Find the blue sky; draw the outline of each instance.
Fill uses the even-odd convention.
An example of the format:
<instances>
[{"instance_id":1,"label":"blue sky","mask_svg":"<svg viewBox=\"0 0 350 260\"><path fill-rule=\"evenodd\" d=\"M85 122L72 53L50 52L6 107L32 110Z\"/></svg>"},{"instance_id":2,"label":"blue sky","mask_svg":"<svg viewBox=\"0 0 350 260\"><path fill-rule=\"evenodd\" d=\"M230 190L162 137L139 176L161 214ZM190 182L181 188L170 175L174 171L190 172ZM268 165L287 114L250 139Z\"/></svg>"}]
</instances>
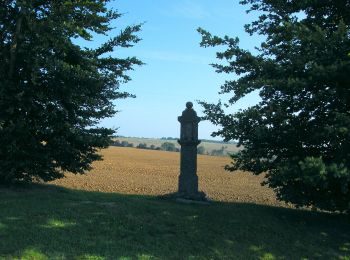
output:
<instances>
[{"instance_id":1,"label":"blue sky","mask_svg":"<svg viewBox=\"0 0 350 260\"><path fill-rule=\"evenodd\" d=\"M113 55L120 56L136 56L147 64L137 68L130 73L132 81L123 85L121 89L137 95L136 99L116 100L116 108L121 111L115 117L103 120L100 125L110 127L119 128L118 134L126 136L149 137L179 137L179 123L176 118L184 111L186 101L194 102L194 107L198 115L202 115L200 106L194 101L201 100L213 102L226 98L218 94L220 85L227 79L233 78L235 75L227 75L217 74L209 64L215 61L215 48L201 48L199 44L202 38L196 30L199 26L217 35L222 35L238 36L241 41L241 46L251 50L259 44L259 38L250 36L244 32L243 26L256 18L253 14L245 14L246 7L239 5L237 0L123 0L113 1L109 4L124 15L113 24L117 28L108 35L114 37L124 26L145 22L139 35L143 40L134 47L126 50L115 50ZM208 122L201 122L199 126L199 137L203 139L211 139L210 134L217 128ZM231 110L232 111L252 105L258 101L258 94L253 94L236 104ZM100 36L88 45L97 45L105 39Z\"/></svg>"}]
</instances>

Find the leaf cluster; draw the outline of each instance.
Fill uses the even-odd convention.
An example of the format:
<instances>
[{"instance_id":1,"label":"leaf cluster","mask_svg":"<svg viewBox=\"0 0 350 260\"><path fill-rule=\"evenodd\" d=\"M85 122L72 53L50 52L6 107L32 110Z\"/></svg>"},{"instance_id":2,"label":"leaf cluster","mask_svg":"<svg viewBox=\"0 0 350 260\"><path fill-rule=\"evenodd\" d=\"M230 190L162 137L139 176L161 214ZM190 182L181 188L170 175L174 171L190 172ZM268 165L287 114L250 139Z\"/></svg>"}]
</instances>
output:
<instances>
[{"instance_id":1,"label":"leaf cluster","mask_svg":"<svg viewBox=\"0 0 350 260\"><path fill-rule=\"evenodd\" d=\"M248 12L257 11L260 15L258 19L245 27L247 33L264 35L266 38L254 53L240 47L238 38L214 36L202 29L198 29L202 36L201 47L225 46L225 50L217 53L217 57L221 62L213 65L217 72L238 75L238 79L228 80L221 87L221 93L232 94L227 104L213 104L201 102L207 119L222 128L213 135L221 135L226 141L238 139L238 145L245 147L242 151L232 156L233 162L227 169L233 171L239 169L253 172L255 174L267 173L267 179L265 183L275 190L280 199L301 206L315 206L322 209L350 211L350 77L350 0L333 1L293 0L288 1L276 0L246 0L240 2L249 6ZM229 107L248 94L257 90L262 100L256 105L232 114L225 112L225 106Z\"/></svg>"},{"instance_id":2,"label":"leaf cluster","mask_svg":"<svg viewBox=\"0 0 350 260\"><path fill-rule=\"evenodd\" d=\"M110 23L121 16L117 11L107 9L106 5L110 1L100 0L5 0L0 2L0 182L43 180L47 181L63 177L63 172L83 173L90 168L92 161L99 159L97 149L107 147L114 130L97 126L99 121L116 113L113 100L133 96L119 90L120 84L130 80L126 72L133 69L134 65L142 65L141 61L134 57L118 58L110 55L117 48L131 47L141 39L135 34L141 29L141 25L128 26L99 47L93 49L83 48L76 44L74 39L93 40L94 36L115 34Z\"/></svg>"}]
</instances>

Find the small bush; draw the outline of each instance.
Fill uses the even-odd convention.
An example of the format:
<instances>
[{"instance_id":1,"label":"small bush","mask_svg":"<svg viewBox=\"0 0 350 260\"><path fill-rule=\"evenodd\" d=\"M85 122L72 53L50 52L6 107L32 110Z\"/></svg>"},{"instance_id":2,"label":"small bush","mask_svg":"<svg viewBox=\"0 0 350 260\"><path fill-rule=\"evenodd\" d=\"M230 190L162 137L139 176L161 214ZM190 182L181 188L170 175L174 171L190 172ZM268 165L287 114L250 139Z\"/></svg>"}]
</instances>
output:
<instances>
[{"instance_id":1,"label":"small bush","mask_svg":"<svg viewBox=\"0 0 350 260\"><path fill-rule=\"evenodd\" d=\"M172 152L176 151L176 148L174 143L168 142L164 142L163 144L162 142L161 149L161 150L168 151L174 151Z\"/></svg>"},{"instance_id":2,"label":"small bush","mask_svg":"<svg viewBox=\"0 0 350 260\"><path fill-rule=\"evenodd\" d=\"M136 147L139 149L148 149L147 144L145 143L141 143Z\"/></svg>"},{"instance_id":3,"label":"small bush","mask_svg":"<svg viewBox=\"0 0 350 260\"><path fill-rule=\"evenodd\" d=\"M203 154L201 155L205 154L205 150L204 146L199 146L197 149L197 154Z\"/></svg>"}]
</instances>

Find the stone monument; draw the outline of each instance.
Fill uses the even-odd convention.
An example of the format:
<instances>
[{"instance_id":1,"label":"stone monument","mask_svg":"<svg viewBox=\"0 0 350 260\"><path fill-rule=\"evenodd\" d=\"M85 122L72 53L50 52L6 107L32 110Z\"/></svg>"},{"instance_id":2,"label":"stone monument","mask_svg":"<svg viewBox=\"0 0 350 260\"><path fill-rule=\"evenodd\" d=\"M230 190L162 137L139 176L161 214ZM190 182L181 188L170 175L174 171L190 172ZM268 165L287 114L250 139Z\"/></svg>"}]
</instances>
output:
<instances>
[{"instance_id":1,"label":"stone monument","mask_svg":"<svg viewBox=\"0 0 350 260\"><path fill-rule=\"evenodd\" d=\"M197 145L201 142L198 138L198 123L201 121L197 114L193 109L193 102L186 102L186 108L178 118L181 125L180 134L180 138L178 142L181 146L180 172L179 179L179 183L177 197L179 198L191 200L206 200L206 197L204 193L198 191L197 161Z\"/></svg>"}]
</instances>

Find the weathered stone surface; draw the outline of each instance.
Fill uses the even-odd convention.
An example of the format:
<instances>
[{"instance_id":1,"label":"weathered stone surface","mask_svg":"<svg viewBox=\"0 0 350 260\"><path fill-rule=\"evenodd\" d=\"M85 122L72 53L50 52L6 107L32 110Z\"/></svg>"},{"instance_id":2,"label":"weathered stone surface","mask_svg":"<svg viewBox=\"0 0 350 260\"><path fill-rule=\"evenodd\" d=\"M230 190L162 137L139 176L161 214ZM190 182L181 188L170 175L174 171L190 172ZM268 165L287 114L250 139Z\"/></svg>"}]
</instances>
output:
<instances>
[{"instance_id":1,"label":"weathered stone surface","mask_svg":"<svg viewBox=\"0 0 350 260\"><path fill-rule=\"evenodd\" d=\"M186 109L182 112L182 116L178 116L178 120L181 124L180 134L180 138L178 141L180 145L189 146L193 146L193 145L197 146L200 142L198 139L198 123L200 122L200 118L198 117L196 112L194 111L192 102L187 102L186 105Z\"/></svg>"},{"instance_id":2,"label":"weathered stone surface","mask_svg":"<svg viewBox=\"0 0 350 260\"><path fill-rule=\"evenodd\" d=\"M180 172L178 192L177 196L184 199L195 200L205 200L206 197L204 193L198 191L197 161L197 145L201 142L198 139L198 124L200 120L193 108L192 102L186 102L186 109L182 112L182 116L178 116L178 120L181 124L180 134L180 138L178 142L181 146Z\"/></svg>"}]
</instances>

